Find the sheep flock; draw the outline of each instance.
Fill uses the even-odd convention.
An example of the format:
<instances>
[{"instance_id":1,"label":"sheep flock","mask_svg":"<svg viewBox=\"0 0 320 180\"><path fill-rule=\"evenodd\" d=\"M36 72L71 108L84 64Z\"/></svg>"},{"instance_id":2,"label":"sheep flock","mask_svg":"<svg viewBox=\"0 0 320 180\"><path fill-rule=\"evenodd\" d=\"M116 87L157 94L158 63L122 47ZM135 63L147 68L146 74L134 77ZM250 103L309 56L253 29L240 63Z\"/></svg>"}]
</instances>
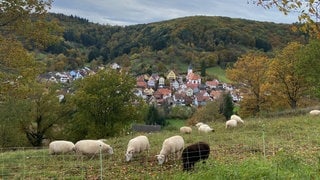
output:
<instances>
[{"instance_id":1,"label":"sheep flock","mask_svg":"<svg viewBox=\"0 0 320 180\"><path fill-rule=\"evenodd\" d=\"M199 135L205 136L209 133L216 132L210 125L200 122L193 127L191 126L183 126L179 129L180 135L175 135L163 139L161 149L159 149L158 154L154 156L159 165L172 161L180 160L182 163L182 167L183 171L189 171L194 169L195 163L208 159L210 152L210 145L207 143L202 141L194 142L188 142L192 144L186 144L183 136L191 136L193 129L197 130ZM66 140L58 140L52 141L49 145L49 155L55 155L73 153L78 156L86 156L93 157L102 154L106 154L110 156L114 155L114 150L112 146L106 143L107 140L99 139L95 140L91 139L83 139L85 140L80 140L74 143ZM128 140L126 150L124 153L124 162L134 161L136 156L140 155L143 156L149 156L149 151L151 147L149 139L146 135L139 135ZM232 127L236 127L238 123L245 123L238 115L232 115L230 120L226 121L226 128Z\"/></svg>"}]
</instances>

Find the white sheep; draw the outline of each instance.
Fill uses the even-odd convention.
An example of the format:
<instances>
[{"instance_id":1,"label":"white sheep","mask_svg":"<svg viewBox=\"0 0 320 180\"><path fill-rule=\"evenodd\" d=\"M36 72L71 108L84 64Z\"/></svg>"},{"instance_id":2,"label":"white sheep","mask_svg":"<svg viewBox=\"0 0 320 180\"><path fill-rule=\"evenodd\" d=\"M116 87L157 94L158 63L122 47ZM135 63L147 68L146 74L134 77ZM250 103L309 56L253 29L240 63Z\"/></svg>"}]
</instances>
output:
<instances>
[{"instance_id":1,"label":"white sheep","mask_svg":"<svg viewBox=\"0 0 320 180\"><path fill-rule=\"evenodd\" d=\"M180 133L189 134L191 134L192 130L192 128L187 126L184 126L180 128Z\"/></svg>"},{"instance_id":2,"label":"white sheep","mask_svg":"<svg viewBox=\"0 0 320 180\"><path fill-rule=\"evenodd\" d=\"M232 115L230 119L233 119L237 121L238 122L243 123L245 122L241 119L242 118L237 115Z\"/></svg>"},{"instance_id":3,"label":"white sheep","mask_svg":"<svg viewBox=\"0 0 320 180\"><path fill-rule=\"evenodd\" d=\"M143 135L139 136L138 136L132 139L128 142L127 149L125 156L126 156L126 160L127 162L131 160L133 156L133 154L137 153L141 153L142 151L149 150L150 146L148 138L145 136L141 136Z\"/></svg>"},{"instance_id":4,"label":"white sheep","mask_svg":"<svg viewBox=\"0 0 320 180\"><path fill-rule=\"evenodd\" d=\"M163 143L162 148L159 154L157 155L156 156L158 160L159 165L161 165L166 161L168 161L168 156L171 154L176 154L177 159L179 159L183 150L184 146L184 140L181 136L177 135L175 136L170 137L166 139L165 139Z\"/></svg>"},{"instance_id":5,"label":"white sheep","mask_svg":"<svg viewBox=\"0 0 320 180\"><path fill-rule=\"evenodd\" d=\"M62 140L55 140L57 141L52 141L49 145L49 154L63 154L71 152L74 152L75 150L75 146L73 142Z\"/></svg>"},{"instance_id":6,"label":"white sheep","mask_svg":"<svg viewBox=\"0 0 320 180\"><path fill-rule=\"evenodd\" d=\"M209 125L205 124L201 125L198 129L198 132L200 133L204 132L202 133L214 132L214 128L213 130Z\"/></svg>"},{"instance_id":7,"label":"white sheep","mask_svg":"<svg viewBox=\"0 0 320 180\"><path fill-rule=\"evenodd\" d=\"M91 155L99 154L101 149L101 153L109 153L110 155L113 154L113 148L109 145L105 143L101 140L81 140L75 143L75 149L78 154Z\"/></svg>"},{"instance_id":8,"label":"white sheep","mask_svg":"<svg viewBox=\"0 0 320 180\"><path fill-rule=\"evenodd\" d=\"M320 110L312 110L308 113L311 115L316 116L320 115Z\"/></svg>"},{"instance_id":9,"label":"white sheep","mask_svg":"<svg viewBox=\"0 0 320 180\"><path fill-rule=\"evenodd\" d=\"M237 120L233 119L229 119L231 120L226 121L226 128L231 127L236 127L237 125Z\"/></svg>"},{"instance_id":10,"label":"white sheep","mask_svg":"<svg viewBox=\"0 0 320 180\"><path fill-rule=\"evenodd\" d=\"M200 122L195 125L197 128L198 128L205 123Z\"/></svg>"}]
</instances>

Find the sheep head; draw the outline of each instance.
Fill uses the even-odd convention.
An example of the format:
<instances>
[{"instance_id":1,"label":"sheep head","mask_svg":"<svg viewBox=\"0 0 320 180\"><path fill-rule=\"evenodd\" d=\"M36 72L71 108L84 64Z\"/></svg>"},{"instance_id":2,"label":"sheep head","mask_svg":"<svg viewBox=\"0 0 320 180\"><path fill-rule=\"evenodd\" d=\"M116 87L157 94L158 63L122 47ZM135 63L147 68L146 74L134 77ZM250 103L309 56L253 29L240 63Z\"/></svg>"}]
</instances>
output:
<instances>
[{"instance_id":1,"label":"sheep head","mask_svg":"<svg viewBox=\"0 0 320 180\"><path fill-rule=\"evenodd\" d=\"M129 161L130 161L133 156L133 150L129 150L131 151L127 151L126 155L125 153L127 163Z\"/></svg>"},{"instance_id":2,"label":"sheep head","mask_svg":"<svg viewBox=\"0 0 320 180\"><path fill-rule=\"evenodd\" d=\"M158 160L158 164L161 165L164 163L165 159L165 155L159 154L160 155L156 155L156 156Z\"/></svg>"}]
</instances>

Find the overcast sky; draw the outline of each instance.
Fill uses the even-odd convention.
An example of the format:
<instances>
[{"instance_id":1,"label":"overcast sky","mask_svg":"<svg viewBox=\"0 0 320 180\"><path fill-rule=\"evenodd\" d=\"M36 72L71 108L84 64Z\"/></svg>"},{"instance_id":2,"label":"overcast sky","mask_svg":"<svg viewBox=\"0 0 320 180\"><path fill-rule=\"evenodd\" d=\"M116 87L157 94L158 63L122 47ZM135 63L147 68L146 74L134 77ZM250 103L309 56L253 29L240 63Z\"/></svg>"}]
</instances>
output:
<instances>
[{"instance_id":1,"label":"overcast sky","mask_svg":"<svg viewBox=\"0 0 320 180\"><path fill-rule=\"evenodd\" d=\"M234 18L240 18L260 21L264 21L280 23L292 23L297 21L297 17L293 14L288 15L284 15L276 9L265 9L259 6L252 4L252 0L54 0L50 12L61 13L68 15L75 15L79 17L85 18L92 22L103 24L116 25L125 25L142 24L172 19L182 17L199 15L212 16L224 16Z\"/></svg>"}]
</instances>

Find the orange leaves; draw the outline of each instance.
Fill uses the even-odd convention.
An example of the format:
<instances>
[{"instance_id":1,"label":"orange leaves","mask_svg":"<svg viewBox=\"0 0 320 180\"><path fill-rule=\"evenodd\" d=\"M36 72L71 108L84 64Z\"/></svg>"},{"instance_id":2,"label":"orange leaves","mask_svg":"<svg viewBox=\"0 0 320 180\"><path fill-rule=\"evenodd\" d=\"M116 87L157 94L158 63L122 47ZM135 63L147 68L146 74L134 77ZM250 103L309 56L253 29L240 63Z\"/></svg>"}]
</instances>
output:
<instances>
[{"instance_id":1,"label":"orange leaves","mask_svg":"<svg viewBox=\"0 0 320 180\"><path fill-rule=\"evenodd\" d=\"M250 112L254 114L260 111L260 107L265 101L265 93L262 85L266 82L266 74L269 64L269 60L266 56L261 54L257 52L250 52L239 58L237 62L235 63L233 68L227 68L226 73L227 77L234 82L241 85L240 92L246 92L246 97L248 97L243 100L242 104L251 105L243 108ZM251 101L250 102L245 101Z\"/></svg>"}]
</instances>

